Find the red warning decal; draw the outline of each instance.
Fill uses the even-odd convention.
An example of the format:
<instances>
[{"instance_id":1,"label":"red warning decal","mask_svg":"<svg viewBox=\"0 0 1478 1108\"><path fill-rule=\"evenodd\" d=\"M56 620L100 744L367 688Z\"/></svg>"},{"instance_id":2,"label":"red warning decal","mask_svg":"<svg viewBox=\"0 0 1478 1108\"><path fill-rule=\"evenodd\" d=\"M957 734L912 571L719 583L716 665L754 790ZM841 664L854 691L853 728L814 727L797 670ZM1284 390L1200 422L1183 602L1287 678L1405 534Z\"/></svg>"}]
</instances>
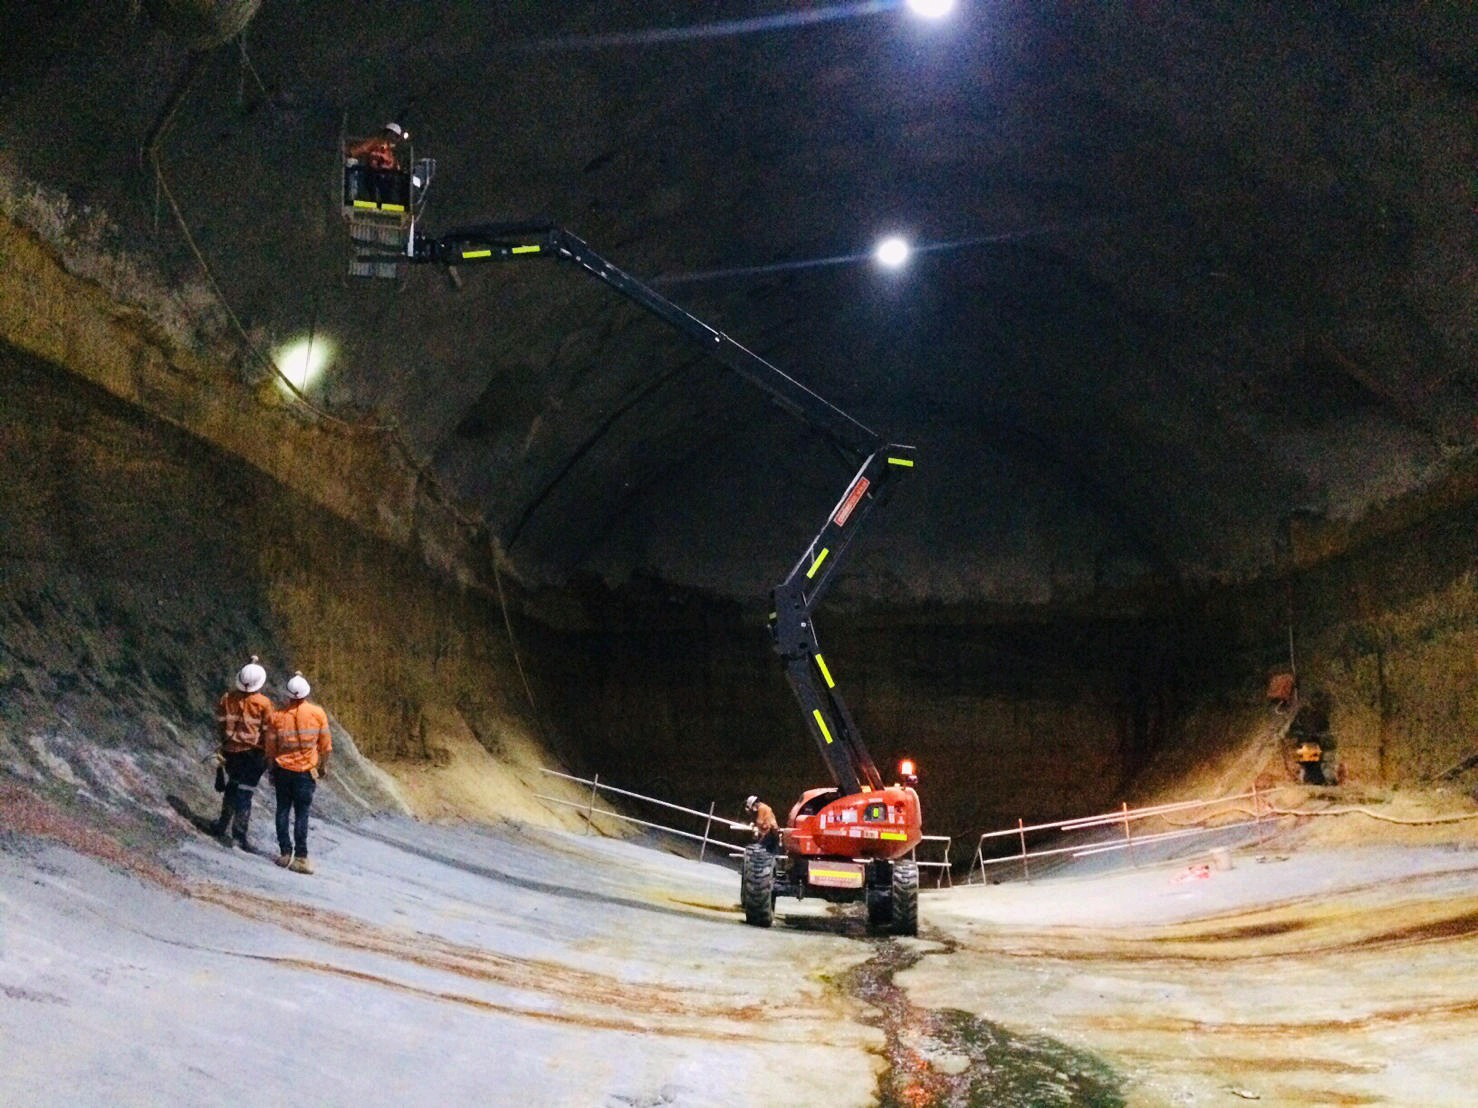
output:
<instances>
[{"instance_id":1,"label":"red warning decal","mask_svg":"<svg viewBox=\"0 0 1478 1108\"><path fill-rule=\"evenodd\" d=\"M857 482L843 500L833 518L832 522L839 527L844 526L856 506L871 484L866 477L860 477Z\"/></svg>"}]
</instances>

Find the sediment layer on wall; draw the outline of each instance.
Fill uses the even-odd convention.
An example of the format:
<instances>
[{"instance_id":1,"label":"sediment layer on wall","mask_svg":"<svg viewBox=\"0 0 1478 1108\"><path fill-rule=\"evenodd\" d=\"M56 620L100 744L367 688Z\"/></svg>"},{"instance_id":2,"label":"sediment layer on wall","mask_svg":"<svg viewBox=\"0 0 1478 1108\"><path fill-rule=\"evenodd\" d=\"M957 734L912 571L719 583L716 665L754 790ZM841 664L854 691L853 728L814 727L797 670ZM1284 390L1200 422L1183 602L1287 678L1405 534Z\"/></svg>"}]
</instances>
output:
<instances>
[{"instance_id":1,"label":"sediment layer on wall","mask_svg":"<svg viewBox=\"0 0 1478 1108\"><path fill-rule=\"evenodd\" d=\"M487 563L478 538L380 438L309 422L166 342L140 318L62 270L45 247L22 229L0 222L0 640L0 730L11 753L6 768L46 777L63 773L69 750L91 765L103 750L149 769L93 784L100 795L145 788L157 803L169 789L188 794L209 787L198 759L211 751L213 704L249 653L262 656L275 697L295 668L305 671L348 747L403 771L410 794L441 814L552 818L530 794L559 787L540 780L536 766L552 761L522 684L496 594L479 583ZM453 778L472 761L487 786L454 789L466 810L448 812L437 771Z\"/></svg>"},{"instance_id":2,"label":"sediment layer on wall","mask_svg":"<svg viewBox=\"0 0 1478 1108\"><path fill-rule=\"evenodd\" d=\"M141 312L116 303L97 285L70 275L50 248L31 231L0 218L0 341L75 375L242 460L323 509L392 544L413 550L435 570L469 585L485 580L487 552L484 538L438 491L422 469L409 459L392 430L371 420L357 424L317 417L269 382L256 388L167 339Z\"/></svg>"}]
</instances>

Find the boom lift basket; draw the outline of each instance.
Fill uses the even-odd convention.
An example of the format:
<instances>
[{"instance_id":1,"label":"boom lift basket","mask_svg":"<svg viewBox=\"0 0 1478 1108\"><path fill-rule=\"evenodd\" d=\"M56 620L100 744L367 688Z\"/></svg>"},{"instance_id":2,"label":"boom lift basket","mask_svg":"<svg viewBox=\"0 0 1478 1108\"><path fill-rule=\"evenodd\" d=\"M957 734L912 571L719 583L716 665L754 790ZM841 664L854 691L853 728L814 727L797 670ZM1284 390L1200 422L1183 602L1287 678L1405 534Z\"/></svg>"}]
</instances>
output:
<instances>
[{"instance_id":1,"label":"boom lift basket","mask_svg":"<svg viewBox=\"0 0 1478 1108\"><path fill-rule=\"evenodd\" d=\"M423 207L435 167L434 159L415 160L409 141L397 149L394 169L375 168L353 153L369 139L349 137L342 144L341 206L351 245L348 272L351 277L395 279L404 275L414 249L414 224Z\"/></svg>"}]
</instances>

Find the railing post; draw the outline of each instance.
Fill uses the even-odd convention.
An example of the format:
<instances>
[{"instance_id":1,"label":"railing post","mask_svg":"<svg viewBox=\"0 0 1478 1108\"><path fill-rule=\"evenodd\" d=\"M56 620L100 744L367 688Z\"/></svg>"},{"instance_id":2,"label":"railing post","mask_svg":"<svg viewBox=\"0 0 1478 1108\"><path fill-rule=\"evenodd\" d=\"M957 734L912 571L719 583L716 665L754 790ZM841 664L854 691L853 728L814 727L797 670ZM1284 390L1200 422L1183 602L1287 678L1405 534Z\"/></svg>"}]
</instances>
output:
<instances>
[{"instance_id":1,"label":"railing post","mask_svg":"<svg viewBox=\"0 0 1478 1108\"><path fill-rule=\"evenodd\" d=\"M985 876L985 864L983 856L983 842L986 835L982 834L977 843L977 850L975 856L975 864L979 864L982 884L987 884ZM967 877L967 884L969 884L974 871L972 865L972 869Z\"/></svg>"},{"instance_id":2,"label":"railing post","mask_svg":"<svg viewBox=\"0 0 1478 1108\"><path fill-rule=\"evenodd\" d=\"M1137 867L1132 848L1132 836L1128 814L1128 809L1127 802L1121 802L1121 811L1123 815L1123 821L1126 843L1126 850L1129 856L1132 867Z\"/></svg>"},{"instance_id":3,"label":"railing post","mask_svg":"<svg viewBox=\"0 0 1478 1108\"><path fill-rule=\"evenodd\" d=\"M599 784L599 773L594 775L590 796L587 807L587 824L585 833L589 834L593 825L593 809Z\"/></svg>"},{"instance_id":4,"label":"railing post","mask_svg":"<svg viewBox=\"0 0 1478 1108\"><path fill-rule=\"evenodd\" d=\"M700 848L700 854L699 861L702 862L705 856L707 843L709 840L709 832L711 828L716 801L711 801L702 841Z\"/></svg>"},{"instance_id":5,"label":"railing post","mask_svg":"<svg viewBox=\"0 0 1478 1108\"><path fill-rule=\"evenodd\" d=\"M1024 880L1028 882L1030 881L1026 844L1024 833L1024 818L1018 817L1018 830L1021 848L1021 860L1023 871Z\"/></svg>"}]
</instances>

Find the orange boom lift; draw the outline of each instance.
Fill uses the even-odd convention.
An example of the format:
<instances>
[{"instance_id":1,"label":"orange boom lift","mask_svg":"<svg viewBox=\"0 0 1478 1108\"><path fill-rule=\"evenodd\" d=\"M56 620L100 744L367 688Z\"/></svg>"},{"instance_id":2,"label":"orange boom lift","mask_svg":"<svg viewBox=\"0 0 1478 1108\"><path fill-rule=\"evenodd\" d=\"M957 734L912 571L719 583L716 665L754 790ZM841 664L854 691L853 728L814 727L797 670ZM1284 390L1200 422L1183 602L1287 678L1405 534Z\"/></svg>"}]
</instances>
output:
<instances>
[{"instance_id":1,"label":"orange boom lift","mask_svg":"<svg viewBox=\"0 0 1478 1108\"><path fill-rule=\"evenodd\" d=\"M784 580L773 589L769 624L774 647L834 785L807 790L791 809L778 855L757 844L746 850L741 870L741 899L748 924L771 926L777 896L814 896L837 902L865 902L870 925L899 934L917 934L918 868L911 854L922 838L922 821L913 762L900 763L898 781L885 783L864 744L818 643L813 615L867 518L887 499L897 479L915 468L914 448L889 442L755 353L700 320L598 255L586 242L550 222L483 224L434 237L410 233L403 254L373 256L369 244L359 247L359 260L366 268L392 261L460 266L488 262L552 259L572 262L693 340L716 360L769 394L778 404L819 431L859 466L824 523Z\"/></svg>"}]
</instances>

